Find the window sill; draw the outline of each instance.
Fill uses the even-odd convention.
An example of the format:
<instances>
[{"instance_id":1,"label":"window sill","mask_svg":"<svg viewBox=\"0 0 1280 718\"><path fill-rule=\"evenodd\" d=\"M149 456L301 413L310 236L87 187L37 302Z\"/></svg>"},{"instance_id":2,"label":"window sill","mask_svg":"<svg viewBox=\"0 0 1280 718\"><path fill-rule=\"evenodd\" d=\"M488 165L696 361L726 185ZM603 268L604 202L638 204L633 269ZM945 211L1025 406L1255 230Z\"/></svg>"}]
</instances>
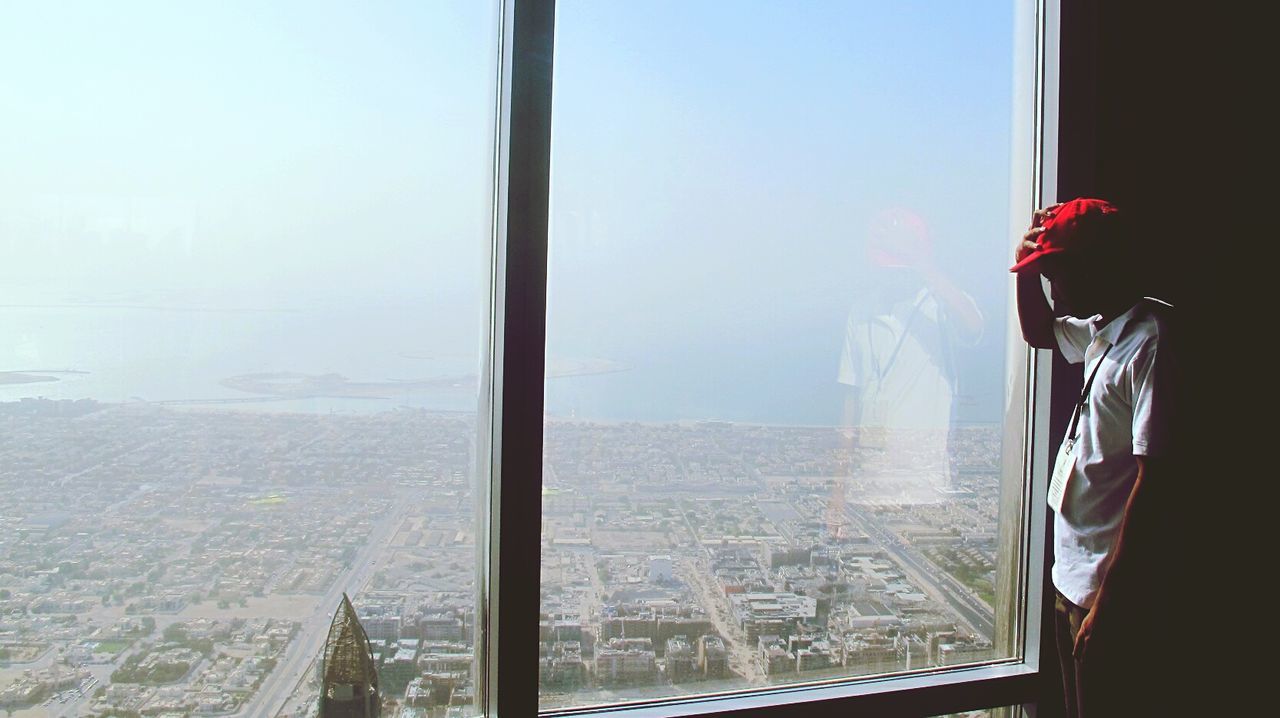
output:
<instances>
[{"instance_id":1,"label":"window sill","mask_svg":"<svg viewBox=\"0 0 1280 718\"><path fill-rule=\"evenodd\" d=\"M801 686L783 686L743 695L708 696L640 705L578 708L540 713L541 716L568 716L607 715L620 718L650 718L704 715L767 716L790 715L802 706L807 715L910 715L929 716L943 713L1034 702L1038 679L1036 671L1023 662L940 670L936 672L851 681L843 683Z\"/></svg>"}]
</instances>

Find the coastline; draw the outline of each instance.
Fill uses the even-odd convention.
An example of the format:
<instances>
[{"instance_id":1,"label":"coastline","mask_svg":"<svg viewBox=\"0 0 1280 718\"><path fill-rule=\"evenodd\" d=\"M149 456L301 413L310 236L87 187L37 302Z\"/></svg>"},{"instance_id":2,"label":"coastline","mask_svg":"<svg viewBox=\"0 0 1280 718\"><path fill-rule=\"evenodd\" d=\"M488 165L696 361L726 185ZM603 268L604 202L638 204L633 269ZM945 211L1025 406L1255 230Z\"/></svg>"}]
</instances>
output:
<instances>
[{"instance_id":1,"label":"coastline","mask_svg":"<svg viewBox=\"0 0 1280 718\"><path fill-rule=\"evenodd\" d=\"M15 385L54 382L61 381L58 377L42 374L35 374L26 372L10 371L0 371L0 385Z\"/></svg>"}]
</instances>

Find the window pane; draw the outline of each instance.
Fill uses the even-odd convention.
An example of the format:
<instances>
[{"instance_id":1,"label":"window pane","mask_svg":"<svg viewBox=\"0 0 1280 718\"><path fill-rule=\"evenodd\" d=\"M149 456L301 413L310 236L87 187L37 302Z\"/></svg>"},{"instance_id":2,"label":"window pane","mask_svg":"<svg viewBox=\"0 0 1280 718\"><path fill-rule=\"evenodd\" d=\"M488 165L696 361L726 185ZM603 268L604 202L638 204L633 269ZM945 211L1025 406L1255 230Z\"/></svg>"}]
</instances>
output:
<instances>
[{"instance_id":1,"label":"window pane","mask_svg":"<svg viewBox=\"0 0 1280 718\"><path fill-rule=\"evenodd\" d=\"M1004 615L1017 584L1023 363L1007 350L1011 197L1031 181L1031 169L1014 150L1032 108L1015 104L1015 78L1031 60L1015 4L860 3L564 2L557 5L542 560L541 704L544 710L1009 659L1015 627Z\"/></svg>"},{"instance_id":2,"label":"window pane","mask_svg":"<svg viewBox=\"0 0 1280 718\"><path fill-rule=\"evenodd\" d=\"M325 684L333 701L361 699L371 670L377 673L384 716L406 701L418 710L474 714L478 588L477 377L488 310L498 3L458 0L427 3L210 2L6 3L0 11L0 117L0 248L0 634L0 706L42 705L52 714L295 713L313 709ZM337 611L333 640L349 640L359 656L344 678L340 658L319 662ZM338 612L347 593L365 638Z\"/></svg>"}]
</instances>

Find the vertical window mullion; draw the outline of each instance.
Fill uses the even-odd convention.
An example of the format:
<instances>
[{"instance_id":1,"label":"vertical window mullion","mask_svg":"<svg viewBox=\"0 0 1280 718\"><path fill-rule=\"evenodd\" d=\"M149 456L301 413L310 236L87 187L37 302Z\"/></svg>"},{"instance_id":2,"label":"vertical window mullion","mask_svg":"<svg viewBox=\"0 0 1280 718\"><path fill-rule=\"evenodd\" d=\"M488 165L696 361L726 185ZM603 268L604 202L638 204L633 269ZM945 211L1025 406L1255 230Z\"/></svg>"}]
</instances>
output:
<instances>
[{"instance_id":1,"label":"vertical window mullion","mask_svg":"<svg viewBox=\"0 0 1280 718\"><path fill-rule=\"evenodd\" d=\"M483 702L489 716L535 715L537 708L538 597L539 593L542 442L545 352L547 249L554 0L506 0L502 15L494 268L491 372L492 382L491 490L487 571L489 603L486 621L486 671Z\"/></svg>"},{"instance_id":2,"label":"vertical window mullion","mask_svg":"<svg viewBox=\"0 0 1280 718\"><path fill-rule=\"evenodd\" d=\"M1054 382L1061 380L1055 373L1052 352L1028 348L1028 355L1032 392L1028 409L1028 460L1029 518L1026 554L1028 569L1023 596L1028 605L1025 612L1024 661L1045 676L1045 668L1057 681L1052 618L1051 584L1048 570L1052 560L1050 515L1045 501L1056 443L1050 408ZM1058 189L1059 88L1061 39L1061 3L1056 0L1041 0L1036 3L1037 21L1036 79L1035 100L1036 110L1034 151L1035 181L1032 194L1036 208L1054 203Z\"/></svg>"}]
</instances>

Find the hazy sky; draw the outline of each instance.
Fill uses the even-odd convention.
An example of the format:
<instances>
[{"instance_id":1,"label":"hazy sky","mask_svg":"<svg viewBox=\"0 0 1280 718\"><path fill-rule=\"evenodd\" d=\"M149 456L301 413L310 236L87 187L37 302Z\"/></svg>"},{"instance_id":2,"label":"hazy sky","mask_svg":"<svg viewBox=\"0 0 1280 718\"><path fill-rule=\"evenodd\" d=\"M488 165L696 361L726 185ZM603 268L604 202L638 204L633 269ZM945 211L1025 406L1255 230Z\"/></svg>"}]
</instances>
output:
<instances>
[{"instance_id":1,"label":"hazy sky","mask_svg":"<svg viewBox=\"0 0 1280 718\"><path fill-rule=\"evenodd\" d=\"M865 291L869 272L863 245L869 220L885 207L909 207L929 224L939 264L982 305L991 328L981 346L959 358L970 392L985 394L986 416L994 415L1003 374L1005 266L1011 240L1007 225L1013 84L1013 3L863 2L692 2L619 3L581 1L558 4L554 111L550 347L564 354L601 354L652 366L696 407L733 396L741 417L754 414L747 406L790 405L798 422L809 405L839 403L834 380L846 313Z\"/></svg>"},{"instance_id":2,"label":"hazy sky","mask_svg":"<svg viewBox=\"0 0 1280 718\"><path fill-rule=\"evenodd\" d=\"M489 220L495 11L482 2L122 2L5 2L0 9L0 128L0 242L6 251L0 281L67 284L87 293L192 285L222 296L269 289L271 294L313 293L317 287L368 292L444 285L476 292Z\"/></svg>"},{"instance_id":3,"label":"hazy sky","mask_svg":"<svg viewBox=\"0 0 1280 718\"><path fill-rule=\"evenodd\" d=\"M550 354L658 363L709 379L725 364L759 365L753 381L767 382L781 342L811 393L832 388L844 315L866 281L865 228L878 209L909 206L929 222L940 263L983 308L994 331L966 361L979 369L1002 358L1013 57L1013 2L620 2L562 0L558 4L554 110ZM0 14L0 305L55 301L192 303L227 306L290 306L332 302L417 305L449 321L448 341L475 342L483 296L488 243L496 10L485 2L5 2ZM998 366L986 380L997 391Z\"/></svg>"}]
</instances>

